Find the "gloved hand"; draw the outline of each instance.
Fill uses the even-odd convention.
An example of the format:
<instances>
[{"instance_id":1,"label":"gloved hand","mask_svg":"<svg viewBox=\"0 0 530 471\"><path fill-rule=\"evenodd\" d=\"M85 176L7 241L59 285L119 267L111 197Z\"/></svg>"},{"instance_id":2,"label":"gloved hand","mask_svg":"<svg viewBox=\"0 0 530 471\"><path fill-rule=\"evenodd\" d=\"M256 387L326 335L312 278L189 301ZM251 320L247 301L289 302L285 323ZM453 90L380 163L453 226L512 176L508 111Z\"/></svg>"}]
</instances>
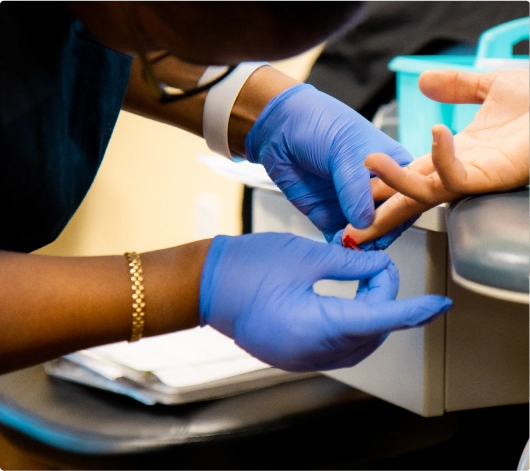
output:
<instances>
[{"instance_id":1,"label":"gloved hand","mask_svg":"<svg viewBox=\"0 0 530 471\"><path fill-rule=\"evenodd\" d=\"M398 275L387 254L382 252L357 252L338 246L314 241L289 234L273 233L259 233L235 237L218 236L213 239L202 272L200 295L201 326L209 325L235 340L236 344L255 357L273 366L291 371L317 371L355 365L373 352L393 330L410 328L426 324L438 314L447 310L452 302L448 299L434 294L397 301ZM361 280L355 300L316 294L313 290L314 283L320 279Z\"/></svg>"},{"instance_id":2,"label":"gloved hand","mask_svg":"<svg viewBox=\"0 0 530 471\"><path fill-rule=\"evenodd\" d=\"M400 145L359 114L341 102L307 84L302 84L290 88L276 96L267 104L246 138L245 145L246 156L250 162L262 164L271 178L291 203L310 219L316 227L322 231L327 241L331 241L336 232L345 227L348 222L359 229L371 225L374 215L374 205L370 185L370 172L363 165L364 159L373 152L382 152L390 156L401 166L409 164L413 160L410 154Z\"/></svg>"}]
</instances>

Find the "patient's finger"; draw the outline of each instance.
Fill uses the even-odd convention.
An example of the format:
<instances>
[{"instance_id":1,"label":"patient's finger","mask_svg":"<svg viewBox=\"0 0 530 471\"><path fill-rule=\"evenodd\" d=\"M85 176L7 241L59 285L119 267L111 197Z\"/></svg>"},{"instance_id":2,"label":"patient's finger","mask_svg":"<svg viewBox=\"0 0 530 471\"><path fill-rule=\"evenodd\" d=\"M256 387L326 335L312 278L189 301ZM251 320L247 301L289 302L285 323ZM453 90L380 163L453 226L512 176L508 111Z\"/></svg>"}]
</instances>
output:
<instances>
[{"instance_id":1,"label":"patient's finger","mask_svg":"<svg viewBox=\"0 0 530 471\"><path fill-rule=\"evenodd\" d=\"M342 234L343 240L348 236L354 240L357 244L361 244L365 242L379 238L386 234L415 215L419 215L437 204L423 204L413 199L398 193L386 201L378 208L375 211L373 224L364 229L357 229L350 225L347 226Z\"/></svg>"},{"instance_id":2,"label":"patient's finger","mask_svg":"<svg viewBox=\"0 0 530 471\"><path fill-rule=\"evenodd\" d=\"M434 205L446 200L442 199L447 197L447 192L444 188L436 172L427 175L423 175L414 171L409 167L402 168L386 154L371 154L365 161L365 165L384 182L393 189L422 203Z\"/></svg>"},{"instance_id":3,"label":"patient's finger","mask_svg":"<svg viewBox=\"0 0 530 471\"><path fill-rule=\"evenodd\" d=\"M384 201L396 193L396 190L377 177L371 179L371 185L372 195L375 202ZM415 159L406 168L420 174L427 175L435 171L431 158L431 154L430 153ZM377 165L377 161L381 158L377 157L381 155L385 156L385 154L370 154L365 160L365 165L368 160L368 165Z\"/></svg>"},{"instance_id":4,"label":"patient's finger","mask_svg":"<svg viewBox=\"0 0 530 471\"><path fill-rule=\"evenodd\" d=\"M433 100L446 103L460 103L479 104L483 103L490 88L494 78L497 72L481 74L470 72L451 70L431 70L421 73L419 80L419 88L424 95Z\"/></svg>"},{"instance_id":5,"label":"patient's finger","mask_svg":"<svg viewBox=\"0 0 530 471\"><path fill-rule=\"evenodd\" d=\"M392 188L385 183L378 177L375 177L370 180L371 189L374 202L378 202L386 200L396 193L396 190Z\"/></svg>"},{"instance_id":6,"label":"patient's finger","mask_svg":"<svg viewBox=\"0 0 530 471\"><path fill-rule=\"evenodd\" d=\"M433 138L432 149L432 160L441 181L446 190L456 193L466 193L466 186L468 175L465 166L455 155L454 139L450 129L442 124L433 126L432 131Z\"/></svg>"}]
</instances>

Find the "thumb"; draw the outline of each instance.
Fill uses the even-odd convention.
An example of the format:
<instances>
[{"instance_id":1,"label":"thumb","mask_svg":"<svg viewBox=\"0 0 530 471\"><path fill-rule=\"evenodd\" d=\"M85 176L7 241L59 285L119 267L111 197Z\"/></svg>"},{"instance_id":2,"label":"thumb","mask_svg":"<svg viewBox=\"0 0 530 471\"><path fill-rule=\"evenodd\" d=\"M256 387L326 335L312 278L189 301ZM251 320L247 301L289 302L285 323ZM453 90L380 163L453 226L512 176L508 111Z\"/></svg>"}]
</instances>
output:
<instances>
[{"instance_id":1,"label":"thumb","mask_svg":"<svg viewBox=\"0 0 530 471\"><path fill-rule=\"evenodd\" d=\"M340 205L345 216L349 223L358 228L366 228L372 223L374 216L374 205L370 183L370 173L363 165L359 166L354 164L353 159L346 164L340 165L333 173L333 179Z\"/></svg>"}]
</instances>

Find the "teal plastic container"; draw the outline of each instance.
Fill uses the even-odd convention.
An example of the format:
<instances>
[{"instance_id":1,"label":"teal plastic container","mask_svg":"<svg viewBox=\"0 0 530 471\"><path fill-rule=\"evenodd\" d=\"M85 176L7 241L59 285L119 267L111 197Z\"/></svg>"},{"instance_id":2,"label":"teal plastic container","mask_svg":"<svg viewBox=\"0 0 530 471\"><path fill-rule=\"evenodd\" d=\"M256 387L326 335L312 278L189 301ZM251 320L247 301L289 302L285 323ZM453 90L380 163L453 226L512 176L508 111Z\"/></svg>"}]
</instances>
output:
<instances>
[{"instance_id":1,"label":"teal plastic container","mask_svg":"<svg viewBox=\"0 0 530 471\"><path fill-rule=\"evenodd\" d=\"M476 56L443 55L431 56L398 56L389 63L389 68L396 72L396 93L398 104L398 139L411 153L415 158L430 152L432 140L431 127L436 124L445 124L455 133L460 132L470 123L481 105L461 104L446 104L435 102L424 96L419 89L418 80L421 73L427 70L440 69L448 69L481 72L510 68L529 69L529 56L513 56L513 46L530 37L530 18L526 17L502 24L486 31L480 36Z\"/></svg>"}]
</instances>

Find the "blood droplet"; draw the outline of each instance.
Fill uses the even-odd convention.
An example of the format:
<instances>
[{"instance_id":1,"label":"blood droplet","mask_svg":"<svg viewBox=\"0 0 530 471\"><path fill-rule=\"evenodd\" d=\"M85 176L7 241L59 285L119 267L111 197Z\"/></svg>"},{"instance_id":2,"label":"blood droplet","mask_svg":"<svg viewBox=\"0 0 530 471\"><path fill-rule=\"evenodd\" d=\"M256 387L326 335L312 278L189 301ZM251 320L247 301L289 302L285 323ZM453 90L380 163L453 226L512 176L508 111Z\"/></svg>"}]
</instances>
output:
<instances>
[{"instance_id":1,"label":"blood droplet","mask_svg":"<svg viewBox=\"0 0 530 471\"><path fill-rule=\"evenodd\" d=\"M343 246L347 248L354 249L358 251L362 250L357 246L357 245L356 241L350 235L346 235L343 240Z\"/></svg>"}]
</instances>

